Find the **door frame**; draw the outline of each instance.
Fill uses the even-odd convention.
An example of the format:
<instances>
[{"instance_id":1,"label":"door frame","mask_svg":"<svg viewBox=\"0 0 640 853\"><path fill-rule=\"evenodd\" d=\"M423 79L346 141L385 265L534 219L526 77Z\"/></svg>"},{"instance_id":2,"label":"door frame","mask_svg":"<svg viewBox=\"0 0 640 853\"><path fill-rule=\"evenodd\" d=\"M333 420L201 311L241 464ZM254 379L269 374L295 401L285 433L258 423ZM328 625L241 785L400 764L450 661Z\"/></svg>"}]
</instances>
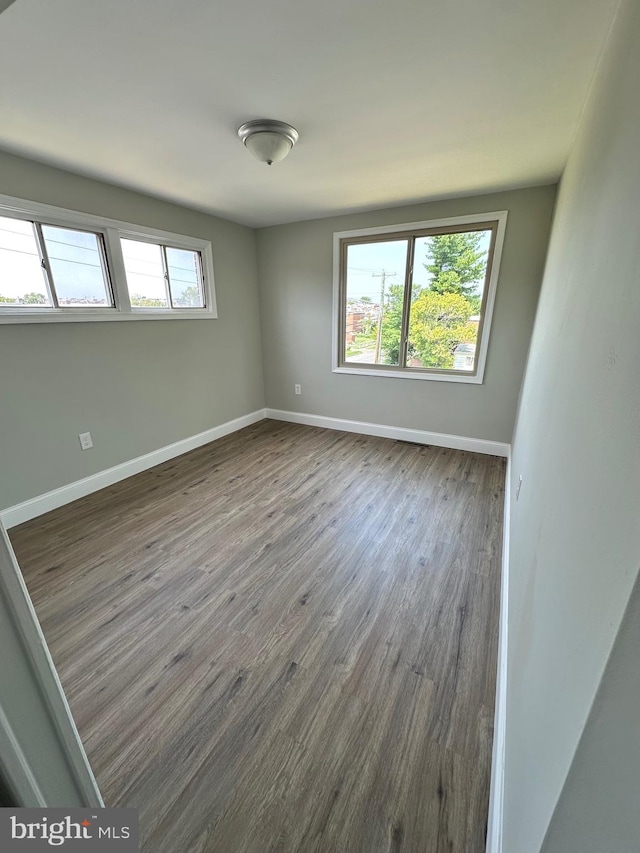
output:
<instances>
[{"instance_id":1,"label":"door frame","mask_svg":"<svg viewBox=\"0 0 640 853\"><path fill-rule=\"evenodd\" d=\"M7 696L0 693L0 754L2 758L2 771L7 785L20 806L42 807L63 805L102 808L104 803L77 729L66 697L5 527L0 519L0 597L10 614L12 624L5 627L18 639L24 653L20 660L10 662L12 667L19 667L21 676L28 678L37 702L41 703L41 711L47 719L53 740L50 744L51 773L57 776L66 773L77 792L78 802L66 803L52 802L43 791L51 790L51 779L41 778L43 771L36 768L29 759L29 735L14 717L13 723L7 710Z\"/></svg>"}]
</instances>

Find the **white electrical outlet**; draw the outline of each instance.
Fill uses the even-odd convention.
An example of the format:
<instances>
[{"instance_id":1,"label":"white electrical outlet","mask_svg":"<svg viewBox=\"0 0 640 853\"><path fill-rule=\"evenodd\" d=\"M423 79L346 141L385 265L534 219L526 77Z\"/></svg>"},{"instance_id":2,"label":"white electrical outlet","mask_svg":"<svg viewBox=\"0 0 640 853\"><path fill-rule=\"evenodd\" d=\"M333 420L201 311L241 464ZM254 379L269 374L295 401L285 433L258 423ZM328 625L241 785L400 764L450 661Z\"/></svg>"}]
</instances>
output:
<instances>
[{"instance_id":1,"label":"white electrical outlet","mask_svg":"<svg viewBox=\"0 0 640 853\"><path fill-rule=\"evenodd\" d=\"M516 502L519 498L519 497L523 481L523 477L520 473L516 492Z\"/></svg>"},{"instance_id":2,"label":"white electrical outlet","mask_svg":"<svg viewBox=\"0 0 640 853\"><path fill-rule=\"evenodd\" d=\"M294 387L294 391L296 395L301 395L301 385L299 384L295 384Z\"/></svg>"},{"instance_id":3,"label":"white electrical outlet","mask_svg":"<svg viewBox=\"0 0 640 853\"><path fill-rule=\"evenodd\" d=\"M90 431L78 435L78 436L82 450L87 450L93 448L93 443Z\"/></svg>"}]
</instances>

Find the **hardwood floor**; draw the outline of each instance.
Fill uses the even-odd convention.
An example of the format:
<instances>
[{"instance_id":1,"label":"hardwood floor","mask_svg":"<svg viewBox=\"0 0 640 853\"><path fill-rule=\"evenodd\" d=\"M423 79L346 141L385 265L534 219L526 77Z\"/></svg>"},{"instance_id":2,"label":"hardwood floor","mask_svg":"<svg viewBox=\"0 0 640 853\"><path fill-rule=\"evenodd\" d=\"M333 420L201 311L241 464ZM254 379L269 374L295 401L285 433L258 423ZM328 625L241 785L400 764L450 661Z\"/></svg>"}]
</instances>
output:
<instances>
[{"instance_id":1,"label":"hardwood floor","mask_svg":"<svg viewBox=\"0 0 640 853\"><path fill-rule=\"evenodd\" d=\"M484 852L492 739L499 601L504 459L270 421L262 422L12 530L11 538L106 804L139 807L143 853L380 853L384 851L475 853Z\"/></svg>"}]
</instances>

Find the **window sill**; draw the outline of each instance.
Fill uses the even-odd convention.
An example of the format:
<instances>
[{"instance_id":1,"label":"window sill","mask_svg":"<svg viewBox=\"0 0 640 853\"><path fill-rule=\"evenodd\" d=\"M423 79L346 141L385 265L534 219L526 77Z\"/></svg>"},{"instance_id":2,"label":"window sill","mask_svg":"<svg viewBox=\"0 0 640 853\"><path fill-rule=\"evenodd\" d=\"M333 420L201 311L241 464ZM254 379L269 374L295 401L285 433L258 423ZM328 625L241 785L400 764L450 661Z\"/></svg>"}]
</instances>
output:
<instances>
[{"instance_id":1,"label":"window sill","mask_svg":"<svg viewBox=\"0 0 640 853\"><path fill-rule=\"evenodd\" d=\"M470 384L482 384L483 376L460 373L433 372L416 370L365 368L346 366L333 367L334 373L402 379L452 382Z\"/></svg>"},{"instance_id":2,"label":"window sill","mask_svg":"<svg viewBox=\"0 0 640 853\"><path fill-rule=\"evenodd\" d=\"M25 311L17 308L16 312L6 310L0 311L0 325L11 324L70 323L158 320L193 319L217 319L217 314L208 309L183 309L133 310L129 312L121 312L114 309L97 310L91 311L71 310L49 311L43 310Z\"/></svg>"}]
</instances>

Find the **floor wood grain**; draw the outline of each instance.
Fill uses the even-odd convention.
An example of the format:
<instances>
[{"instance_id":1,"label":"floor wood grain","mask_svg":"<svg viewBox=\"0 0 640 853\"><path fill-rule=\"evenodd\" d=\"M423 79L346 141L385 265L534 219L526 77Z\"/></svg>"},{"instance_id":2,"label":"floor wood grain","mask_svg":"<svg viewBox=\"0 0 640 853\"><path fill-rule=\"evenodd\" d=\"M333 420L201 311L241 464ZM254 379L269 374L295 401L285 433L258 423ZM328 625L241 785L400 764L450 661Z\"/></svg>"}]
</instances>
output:
<instances>
[{"instance_id":1,"label":"floor wood grain","mask_svg":"<svg viewBox=\"0 0 640 853\"><path fill-rule=\"evenodd\" d=\"M482 853L486 834L498 627L504 459L271 421L264 421L12 530L11 538L91 762L108 805L139 807L143 853L396 853Z\"/></svg>"}]
</instances>

